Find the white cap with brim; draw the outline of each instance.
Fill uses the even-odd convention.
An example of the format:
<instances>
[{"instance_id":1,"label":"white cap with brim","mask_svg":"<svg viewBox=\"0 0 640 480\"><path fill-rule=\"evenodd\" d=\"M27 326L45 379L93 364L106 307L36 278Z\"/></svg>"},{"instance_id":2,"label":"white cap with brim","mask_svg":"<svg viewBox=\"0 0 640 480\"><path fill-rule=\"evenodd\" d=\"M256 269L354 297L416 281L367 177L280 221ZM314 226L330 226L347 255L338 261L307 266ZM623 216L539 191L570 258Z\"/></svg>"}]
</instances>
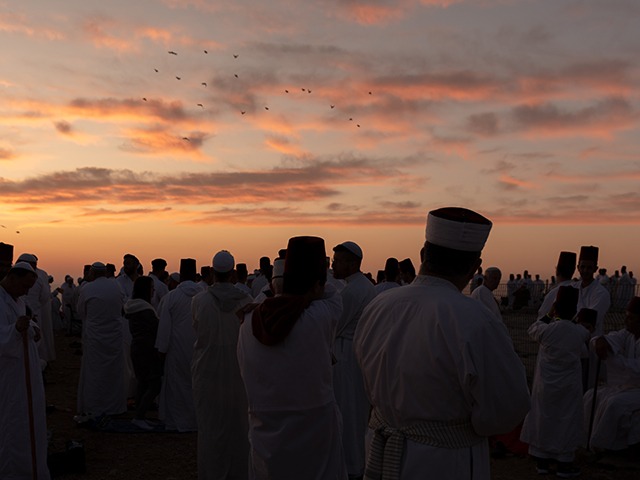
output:
<instances>
[{"instance_id":1,"label":"white cap with brim","mask_svg":"<svg viewBox=\"0 0 640 480\"><path fill-rule=\"evenodd\" d=\"M24 261L20 261L18 262L12 266L11 270L17 269L21 269L29 271L35 274L36 273L33 268L30 264Z\"/></svg>"},{"instance_id":2,"label":"white cap with brim","mask_svg":"<svg viewBox=\"0 0 640 480\"><path fill-rule=\"evenodd\" d=\"M213 258L212 266L215 271L221 273L225 273L230 271L234 268L235 264L234 257L227 251L223 250L215 254Z\"/></svg>"},{"instance_id":3,"label":"white cap with brim","mask_svg":"<svg viewBox=\"0 0 640 480\"><path fill-rule=\"evenodd\" d=\"M274 260L273 273L272 278L276 278L283 277L284 272L285 260L286 259L281 259L279 258Z\"/></svg>"},{"instance_id":4,"label":"white cap with brim","mask_svg":"<svg viewBox=\"0 0 640 480\"><path fill-rule=\"evenodd\" d=\"M25 262L37 263L37 259L34 255L26 253L22 253L18 258L17 261L20 262L20 261Z\"/></svg>"},{"instance_id":5,"label":"white cap with brim","mask_svg":"<svg viewBox=\"0 0 640 480\"><path fill-rule=\"evenodd\" d=\"M180 282L180 274L177 272L173 272L175 273L171 273L170 277L175 281L178 282Z\"/></svg>"},{"instance_id":6,"label":"white cap with brim","mask_svg":"<svg viewBox=\"0 0 640 480\"><path fill-rule=\"evenodd\" d=\"M426 241L432 244L456 250L475 252L481 251L484 247L492 227L492 222L481 215L468 209L452 207L430 211L427 218L426 235Z\"/></svg>"},{"instance_id":7,"label":"white cap with brim","mask_svg":"<svg viewBox=\"0 0 640 480\"><path fill-rule=\"evenodd\" d=\"M342 243L339 245L345 248L358 257L358 258L363 259L363 253L361 248L354 242L350 241L346 241Z\"/></svg>"},{"instance_id":8,"label":"white cap with brim","mask_svg":"<svg viewBox=\"0 0 640 480\"><path fill-rule=\"evenodd\" d=\"M106 272L107 269L105 264L101 262L95 262L91 265L91 269L95 270L96 271L102 271Z\"/></svg>"}]
</instances>

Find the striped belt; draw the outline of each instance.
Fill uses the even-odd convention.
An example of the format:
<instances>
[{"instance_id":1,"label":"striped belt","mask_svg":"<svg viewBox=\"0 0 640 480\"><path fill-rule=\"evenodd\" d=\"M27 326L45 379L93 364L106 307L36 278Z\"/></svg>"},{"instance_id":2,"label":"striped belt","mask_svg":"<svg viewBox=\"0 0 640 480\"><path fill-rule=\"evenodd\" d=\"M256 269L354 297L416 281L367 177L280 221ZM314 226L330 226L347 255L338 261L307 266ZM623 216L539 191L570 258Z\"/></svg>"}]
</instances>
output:
<instances>
[{"instance_id":1,"label":"striped belt","mask_svg":"<svg viewBox=\"0 0 640 480\"><path fill-rule=\"evenodd\" d=\"M365 477L372 480L398 480L399 478L404 439L430 446L450 449L469 448L482 442L486 438L476 434L470 420L439 421L425 422L401 428L393 428L388 425L375 409L374 409L368 426L374 430L374 437L370 449L366 466Z\"/></svg>"}]
</instances>

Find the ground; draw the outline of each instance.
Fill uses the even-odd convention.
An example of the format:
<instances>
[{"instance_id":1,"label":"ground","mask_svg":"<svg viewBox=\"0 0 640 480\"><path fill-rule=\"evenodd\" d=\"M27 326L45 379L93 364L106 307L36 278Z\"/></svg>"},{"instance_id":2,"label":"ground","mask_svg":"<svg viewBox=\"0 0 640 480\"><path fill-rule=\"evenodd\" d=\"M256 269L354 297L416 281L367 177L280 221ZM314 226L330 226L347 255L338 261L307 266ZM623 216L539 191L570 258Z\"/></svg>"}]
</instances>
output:
<instances>
[{"instance_id":1,"label":"ground","mask_svg":"<svg viewBox=\"0 0 640 480\"><path fill-rule=\"evenodd\" d=\"M68 346L79 339L66 337L62 331L55 334L57 360L51 363L46 374L47 383L45 387L48 404L55 404L55 411L47 415L48 428L53 431L50 453L63 452L67 441L72 439L84 441L86 456L86 475L64 475L57 478L64 480L87 479L122 480L183 480L197 478L196 448L197 444L197 434L148 433L132 434L107 433L78 428L72 418L76 413L76 398L81 356L75 354L77 349ZM640 463L631 463L621 456L588 454L580 451L576 464L583 469L581 479L616 480L637 480L640 476ZM512 456L499 460L491 460L492 479L500 480L515 479L540 479L530 459ZM128 420L133 416L129 413L122 417ZM156 417L155 412L151 412L150 417Z\"/></svg>"}]
</instances>

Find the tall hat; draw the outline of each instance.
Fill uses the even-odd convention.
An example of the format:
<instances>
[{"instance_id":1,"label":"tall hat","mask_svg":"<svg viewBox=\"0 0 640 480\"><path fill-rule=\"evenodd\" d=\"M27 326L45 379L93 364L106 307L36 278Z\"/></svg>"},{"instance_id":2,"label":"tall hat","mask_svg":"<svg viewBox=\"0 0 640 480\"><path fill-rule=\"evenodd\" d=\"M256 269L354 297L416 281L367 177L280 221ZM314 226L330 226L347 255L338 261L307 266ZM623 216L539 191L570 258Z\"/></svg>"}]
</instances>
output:
<instances>
[{"instance_id":1,"label":"tall hat","mask_svg":"<svg viewBox=\"0 0 640 480\"><path fill-rule=\"evenodd\" d=\"M583 308L579 311L577 321L580 322L595 325L597 320L597 314L598 314L597 310L587 308Z\"/></svg>"},{"instance_id":2,"label":"tall hat","mask_svg":"<svg viewBox=\"0 0 640 480\"><path fill-rule=\"evenodd\" d=\"M261 269L265 269L269 267L271 265L270 258L265 256L260 258L259 263Z\"/></svg>"},{"instance_id":3,"label":"tall hat","mask_svg":"<svg viewBox=\"0 0 640 480\"><path fill-rule=\"evenodd\" d=\"M326 274L326 257L325 244L323 238L308 236L292 237L288 244L284 268L284 274L293 278L319 278Z\"/></svg>"},{"instance_id":4,"label":"tall hat","mask_svg":"<svg viewBox=\"0 0 640 480\"><path fill-rule=\"evenodd\" d=\"M200 273L202 277L208 276L212 274L211 271L211 267L207 266L203 266L202 268L201 266L201 271Z\"/></svg>"},{"instance_id":5,"label":"tall hat","mask_svg":"<svg viewBox=\"0 0 640 480\"><path fill-rule=\"evenodd\" d=\"M399 262L399 266L402 271L405 272L410 271L414 271L415 273L415 268L410 258L408 258Z\"/></svg>"},{"instance_id":6,"label":"tall hat","mask_svg":"<svg viewBox=\"0 0 640 480\"><path fill-rule=\"evenodd\" d=\"M455 250L477 252L483 249L492 227L492 222L483 216L473 211L464 208L452 207L446 207L429 212L427 219L426 234L426 239L429 243Z\"/></svg>"},{"instance_id":7,"label":"tall hat","mask_svg":"<svg viewBox=\"0 0 640 480\"><path fill-rule=\"evenodd\" d=\"M220 273L225 273L234 269L235 263L234 257L226 250L223 250L215 254L212 261L213 270Z\"/></svg>"},{"instance_id":8,"label":"tall hat","mask_svg":"<svg viewBox=\"0 0 640 480\"><path fill-rule=\"evenodd\" d=\"M563 266L575 268L576 264L576 259L577 255L573 252L561 251L559 257L557 265L559 267Z\"/></svg>"},{"instance_id":9,"label":"tall hat","mask_svg":"<svg viewBox=\"0 0 640 480\"><path fill-rule=\"evenodd\" d=\"M7 244L0 242L0 261L11 262L13 261L13 252L14 248L13 245Z\"/></svg>"},{"instance_id":10,"label":"tall hat","mask_svg":"<svg viewBox=\"0 0 640 480\"><path fill-rule=\"evenodd\" d=\"M568 285L564 285L559 287L555 303L556 309L560 308L567 309L573 308L573 313L571 316L575 315L575 310L577 309L577 305L579 296L579 291L578 289Z\"/></svg>"},{"instance_id":11,"label":"tall hat","mask_svg":"<svg viewBox=\"0 0 640 480\"><path fill-rule=\"evenodd\" d=\"M184 277L195 277L197 272L196 265L196 260L191 258L185 259L180 259L180 274Z\"/></svg>"},{"instance_id":12,"label":"tall hat","mask_svg":"<svg viewBox=\"0 0 640 480\"><path fill-rule=\"evenodd\" d=\"M237 273L242 274L247 274L248 272L247 267L245 263L239 263L236 265L236 269Z\"/></svg>"},{"instance_id":13,"label":"tall hat","mask_svg":"<svg viewBox=\"0 0 640 480\"><path fill-rule=\"evenodd\" d=\"M167 261L161 258L157 258L157 259L152 260L151 264L154 269L157 268L165 268L167 265Z\"/></svg>"},{"instance_id":14,"label":"tall hat","mask_svg":"<svg viewBox=\"0 0 640 480\"><path fill-rule=\"evenodd\" d=\"M640 297L636 296L631 300L631 301L627 309L628 312L638 315L640 315Z\"/></svg>"},{"instance_id":15,"label":"tall hat","mask_svg":"<svg viewBox=\"0 0 640 480\"><path fill-rule=\"evenodd\" d=\"M598 247L590 246L582 246L580 251L579 260L590 261L594 261L597 265L598 259L598 255L599 251Z\"/></svg>"}]
</instances>

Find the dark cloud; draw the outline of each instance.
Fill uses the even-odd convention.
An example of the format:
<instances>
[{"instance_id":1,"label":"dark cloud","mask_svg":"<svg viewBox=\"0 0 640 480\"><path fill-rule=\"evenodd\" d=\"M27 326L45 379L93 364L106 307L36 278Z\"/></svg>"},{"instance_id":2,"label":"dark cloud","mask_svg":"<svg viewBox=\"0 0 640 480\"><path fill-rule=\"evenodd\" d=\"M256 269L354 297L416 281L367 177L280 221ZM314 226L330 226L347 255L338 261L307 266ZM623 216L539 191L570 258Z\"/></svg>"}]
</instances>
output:
<instances>
[{"instance_id":1,"label":"dark cloud","mask_svg":"<svg viewBox=\"0 0 640 480\"><path fill-rule=\"evenodd\" d=\"M410 201L400 202L384 201L378 203L384 208L395 210L412 210L417 209L421 207L421 202L416 202Z\"/></svg>"}]
</instances>

